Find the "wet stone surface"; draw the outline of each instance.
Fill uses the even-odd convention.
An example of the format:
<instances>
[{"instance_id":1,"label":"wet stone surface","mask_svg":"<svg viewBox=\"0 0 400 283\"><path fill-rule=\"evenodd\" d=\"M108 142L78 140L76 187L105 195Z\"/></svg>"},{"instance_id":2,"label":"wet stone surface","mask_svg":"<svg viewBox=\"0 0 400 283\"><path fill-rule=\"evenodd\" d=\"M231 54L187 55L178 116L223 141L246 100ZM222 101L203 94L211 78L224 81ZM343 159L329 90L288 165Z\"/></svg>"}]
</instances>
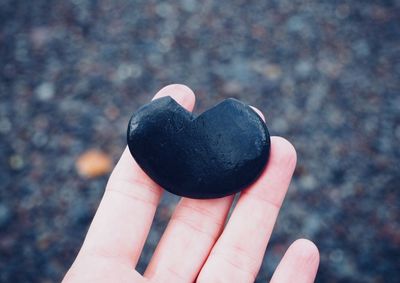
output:
<instances>
[{"instance_id":1,"label":"wet stone surface","mask_svg":"<svg viewBox=\"0 0 400 283\"><path fill-rule=\"evenodd\" d=\"M131 118L128 127L127 141L131 154L146 173L163 188L174 194L186 197L202 199L222 197L236 193L247 187L260 175L268 160L270 149L270 138L266 125L256 112L240 101L233 99L227 99L196 117L182 107L170 97L164 97L153 101L140 108Z\"/></svg>"}]
</instances>

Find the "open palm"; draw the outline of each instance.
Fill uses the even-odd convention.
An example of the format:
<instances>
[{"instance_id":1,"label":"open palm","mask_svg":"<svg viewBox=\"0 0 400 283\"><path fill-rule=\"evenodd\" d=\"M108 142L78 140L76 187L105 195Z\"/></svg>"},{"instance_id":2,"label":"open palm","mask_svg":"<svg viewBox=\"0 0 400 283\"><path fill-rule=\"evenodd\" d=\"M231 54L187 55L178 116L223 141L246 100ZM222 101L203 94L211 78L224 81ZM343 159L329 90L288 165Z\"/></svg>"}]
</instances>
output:
<instances>
[{"instance_id":1,"label":"open palm","mask_svg":"<svg viewBox=\"0 0 400 283\"><path fill-rule=\"evenodd\" d=\"M143 276L134 270L144 245L162 194L163 190L142 171L126 149L111 175L104 195L79 254L65 277L63 282L195 282L254 282L260 268L267 245L296 164L296 153L292 145L283 138L272 137L270 159L264 171L257 181L241 193L237 203L228 221L226 222L233 200L233 195L219 199L203 200L183 198L179 202L148 266ZM288 282L305 283L314 281L319 262L319 255L316 246L308 240L297 240L289 248L274 274L271 282ZM190 111L194 108L195 98L193 92L183 85L170 85L159 91L155 98L169 95L184 107Z\"/></svg>"}]
</instances>

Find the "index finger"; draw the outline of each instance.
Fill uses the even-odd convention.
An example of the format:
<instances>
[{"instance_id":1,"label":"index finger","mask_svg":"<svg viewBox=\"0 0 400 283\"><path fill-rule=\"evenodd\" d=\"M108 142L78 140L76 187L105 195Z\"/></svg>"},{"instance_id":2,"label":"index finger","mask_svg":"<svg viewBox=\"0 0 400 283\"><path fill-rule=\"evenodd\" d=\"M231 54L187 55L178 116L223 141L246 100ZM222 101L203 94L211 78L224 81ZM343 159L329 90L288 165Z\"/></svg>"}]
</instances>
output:
<instances>
[{"instance_id":1,"label":"index finger","mask_svg":"<svg viewBox=\"0 0 400 283\"><path fill-rule=\"evenodd\" d=\"M162 194L162 189L144 173L135 161L126 147L108 182L105 193L100 204L89 230L81 250L78 256L91 255L116 259L127 262L132 266L136 266L153 220L155 212ZM188 110L190 111L194 108L195 98L193 93L188 87L181 85L170 85L160 90L153 99L165 96L170 96Z\"/></svg>"}]
</instances>

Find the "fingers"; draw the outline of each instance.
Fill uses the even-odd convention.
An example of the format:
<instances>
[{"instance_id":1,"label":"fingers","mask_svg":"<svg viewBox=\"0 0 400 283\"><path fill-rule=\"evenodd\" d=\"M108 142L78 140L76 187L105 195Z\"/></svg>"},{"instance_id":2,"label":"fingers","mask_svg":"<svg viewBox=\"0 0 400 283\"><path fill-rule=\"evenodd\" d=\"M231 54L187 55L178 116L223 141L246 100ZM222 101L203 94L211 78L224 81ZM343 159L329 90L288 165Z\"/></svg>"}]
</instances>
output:
<instances>
[{"instance_id":1,"label":"fingers","mask_svg":"<svg viewBox=\"0 0 400 283\"><path fill-rule=\"evenodd\" d=\"M166 230L149 264L144 276L157 282L194 282L197 275L219 235L223 227L233 199L233 195L221 199L203 200L199 200L183 198L177 206Z\"/></svg>"},{"instance_id":2,"label":"fingers","mask_svg":"<svg viewBox=\"0 0 400 283\"><path fill-rule=\"evenodd\" d=\"M145 174L131 156L128 149L126 148L114 170L109 180L105 193L91 225L78 258L83 256L92 255L97 257L117 259L122 262L129 262L130 266L135 266L138 260L150 228L158 204L163 190ZM157 93L155 98L169 95L184 107L190 111L194 108L195 98L193 92L187 87L180 85L171 85L164 88Z\"/></svg>"},{"instance_id":3,"label":"fingers","mask_svg":"<svg viewBox=\"0 0 400 283\"><path fill-rule=\"evenodd\" d=\"M314 282L318 268L319 262L319 253L318 249L315 244L308 240L303 239L299 239L294 242L289 248L275 271L270 283L289 283L293 282L302 283L310 283Z\"/></svg>"},{"instance_id":4,"label":"fingers","mask_svg":"<svg viewBox=\"0 0 400 283\"><path fill-rule=\"evenodd\" d=\"M229 196L221 199L205 200L199 200L183 198L177 206L169 224L151 260L145 273L145 277L149 278L155 281L178 282L193 282L204 263L211 249L218 237L224 225L233 200L233 196ZM264 119L263 114L257 109L253 107L252 108Z\"/></svg>"},{"instance_id":5,"label":"fingers","mask_svg":"<svg viewBox=\"0 0 400 283\"><path fill-rule=\"evenodd\" d=\"M242 192L235 208L224 231L213 248L207 260L198 277L198 282L254 282L262 261L265 250L271 234L279 211L291 179L296 163L296 154L295 150L291 144L283 138L273 137L271 140L271 150L269 162L266 168L258 180L249 188Z\"/></svg>"}]
</instances>

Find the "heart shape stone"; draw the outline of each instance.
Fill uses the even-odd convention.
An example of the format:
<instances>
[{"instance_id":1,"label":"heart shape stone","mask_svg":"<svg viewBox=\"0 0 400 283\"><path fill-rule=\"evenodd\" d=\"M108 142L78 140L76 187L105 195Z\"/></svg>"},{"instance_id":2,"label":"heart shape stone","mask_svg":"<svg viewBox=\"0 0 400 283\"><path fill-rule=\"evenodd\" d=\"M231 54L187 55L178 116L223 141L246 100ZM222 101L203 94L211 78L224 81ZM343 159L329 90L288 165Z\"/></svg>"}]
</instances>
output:
<instances>
[{"instance_id":1,"label":"heart shape stone","mask_svg":"<svg viewBox=\"0 0 400 283\"><path fill-rule=\"evenodd\" d=\"M130 152L143 171L162 187L172 193L181 196L201 199L222 197L239 192L257 179L268 161L270 149L270 136L265 123L251 107L235 99L230 98L225 100L196 117L169 96L157 99L143 106L133 114L129 122L127 133L127 141Z\"/></svg>"}]
</instances>

